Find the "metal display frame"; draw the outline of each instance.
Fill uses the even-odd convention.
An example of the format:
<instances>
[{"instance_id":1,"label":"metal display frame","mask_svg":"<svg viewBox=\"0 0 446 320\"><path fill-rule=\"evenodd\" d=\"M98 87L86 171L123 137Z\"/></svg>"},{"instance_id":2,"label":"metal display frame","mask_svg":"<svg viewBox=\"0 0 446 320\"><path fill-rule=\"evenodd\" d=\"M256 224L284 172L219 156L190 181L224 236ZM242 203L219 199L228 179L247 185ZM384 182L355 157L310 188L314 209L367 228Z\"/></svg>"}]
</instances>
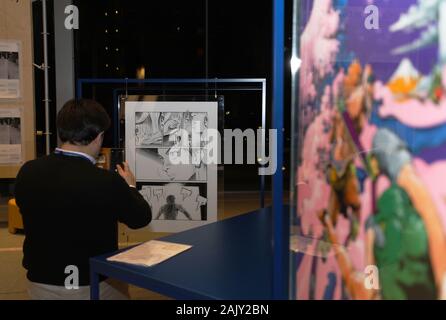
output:
<instances>
[{"instance_id":1,"label":"metal display frame","mask_svg":"<svg viewBox=\"0 0 446 320\"><path fill-rule=\"evenodd\" d=\"M277 151L277 161L276 168L278 168L274 174L272 179L273 213L273 237L272 241L273 253L273 290L272 294L274 299L289 299L289 255L290 251L289 242L290 228L289 214L288 210L284 210L283 199L283 176L282 169L283 165L284 139L283 131L284 127L284 74L285 66L284 56L285 48L284 44L285 30L285 0L274 0L273 5L273 79L272 84L273 88L272 119L272 123L271 128L277 130L277 144L275 147ZM144 80L134 79L77 79L76 96L81 99L84 84L196 84L200 84L243 83L247 84L249 83L261 85L262 89L262 128L266 128L266 79L254 78L249 79L148 79ZM265 177L261 175L261 207L264 208L265 188ZM213 88L207 88L203 90L216 90Z\"/></svg>"},{"instance_id":2,"label":"metal display frame","mask_svg":"<svg viewBox=\"0 0 446 320\"><path fill-rule=\"evenodd\" d=\"M276 299L289 299L289 253L290 251L289 242L290 227L288 210L284 210L283 199L283 171L284 137L283 133L284 127L284 77L285 63L284 59L285 53L285 0L274 0L273 5L273 80L272 129L277 130L277 169L273 176L272 190L273 196L273 254L274 258L273 265L273 297Z\"/></svg>"},{"instance_id":3,"label":"metal display frame","mask_svg":"<svg viewBox=\"0 0 446 320\"><path fill-rule=\"evenodd\" d=\"M289 271L289 212L284 212L283 199L283 174L281 169L283 165L284 137L283 138L284 118L284 47L285 25L285 4L284 0L274 0L273 7L273 80L272 129L277 129L277 169L273 176L272 192L273 196L273 254L274 258L273 263L273 297L276 299L289 299L289 287L288 283ZM148 79L144 80L134 79L77 79L76 94L77 98L82 98L83 84L190 84L194 83L198 84L241 83L261 84L262 88L262 127L266 129L266 79L253 78L251 79ZM264 208L265 202L265 177L261 176L260 189L261 207Z\"/></svg>"},{"instance_id":4,"label":"metal display frame","mask_svg":"<svg viewBox=\"0 0 446 320\"><path fill-rule=\"evenodd\" d=\"M83 97L84 85L106 84L125 85L127 91L127 85L132 84L166 85L196 84L198 85L202 84L206 86L205 88L194 89L194 90L213 91L233 91L237 90L244 91L262 91L262 128L267 129L267 122L266 105L267 101L266 78L244 78L218 79L130 79L126 78L122 79L91 78L79 78L76 82L76 97L79 99ZM113 110L113 119L114 123L118 123L118 91L123 91L120 89L113 89L113 96L114 105ZM260 178L260 207L265 208L265 176L261 175ZM219 88L217 84L249 84L258 86L258 88ZM263 136L261 140L265 142L265 136ZM213 84L215 86L208 87ZM135 88L129 88L130 90Z\"/></svg>"}]
</instances>

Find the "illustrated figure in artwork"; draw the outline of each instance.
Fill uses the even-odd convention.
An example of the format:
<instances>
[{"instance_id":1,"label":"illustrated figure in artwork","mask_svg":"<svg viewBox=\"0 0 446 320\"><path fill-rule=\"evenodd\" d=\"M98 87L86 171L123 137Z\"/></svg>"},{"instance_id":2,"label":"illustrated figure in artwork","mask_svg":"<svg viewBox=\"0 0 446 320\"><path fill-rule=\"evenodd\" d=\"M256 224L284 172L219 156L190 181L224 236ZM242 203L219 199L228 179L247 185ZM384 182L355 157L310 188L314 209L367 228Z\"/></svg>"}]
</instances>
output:
<instances>
[{"instance_id":1,"label":"illustrated figure in artwork","mask_svg":"<svg viewBox=\"0 0 446 320\"><path fill-rule=\"evenodd\" d=\"M378 266L379 291L365 288L366 275L362 272L353 268L350 257L344 247L339 245L333 246L347 292L354 299L442 299L446 298L446 292L444 286L446 274L446 238L441 228L441 222L435 205L425 186L421 181L411 163L412 158L405 145L395 134L386 129L380 129L374 137L374 152L372 159L371 169L376 176L385 175L391 182L390 187L385 190L377 201L377 212L369 218L365 226L366 230L365 249L367 259L366 264ZM326 214L320 217L328 233L330 241L334 244L339 244L331 217Z\"/></svg>"},{"instance_id":2,"label":"illustrated figure in artwork","mask_svg":"<svg viewBox=\"0 0 446 320\"><path fill-rule=\"evenodd\" d=\"M350 66L347 74L344 80L343 95L337 103L338 109L334 116L331 137L330 141L332 145L331 156L331 160L326 169L326 174L331 190L328 206L326 210L335 225L338 219L338 215L341 214L350 221L350 232L345 244L356 239L359 228L359 221L361 205L360 198L360 182L358 176L360 173L355 165L355 160L360 152L361 148L354 139L354 135L359 135L371 109L372 105L372 97L373 91L371 87L372 71L370 66L366 66L363 72L360 62L354 61Z\"/></svg>"},{"instance_id":3,"label":"illustrated figure in artwork","mask_svg":"<svg viewBox=\"0 0 446 320\"><path fill-rule=\"evenodd\" d=\"M175 201L175 196L169 194L166 198L166 204L161 207L158 214L156 218L157 220L163 215L164 215L165 220L177 220L177 219L179 212L183 213L189 220L192 220L192 218L186 209L180 204L176 204Z\"/></svg>"},{"instance_id":4,"label":"illustrated figure in artwork","mask_svg":"<svg viewBox=\"0 0 446 320\"><path fill-rule=\"evenodd\" d=\"M192 113L190 112L137 112L135 115L135 124L136 146L175 146L184 148L195 147L202 147L201 134L207 129L208 123L207 113L203 112ZM196 145L191 146L193 133L197 135L195 141Z\"/></svg>"}]
</instances>

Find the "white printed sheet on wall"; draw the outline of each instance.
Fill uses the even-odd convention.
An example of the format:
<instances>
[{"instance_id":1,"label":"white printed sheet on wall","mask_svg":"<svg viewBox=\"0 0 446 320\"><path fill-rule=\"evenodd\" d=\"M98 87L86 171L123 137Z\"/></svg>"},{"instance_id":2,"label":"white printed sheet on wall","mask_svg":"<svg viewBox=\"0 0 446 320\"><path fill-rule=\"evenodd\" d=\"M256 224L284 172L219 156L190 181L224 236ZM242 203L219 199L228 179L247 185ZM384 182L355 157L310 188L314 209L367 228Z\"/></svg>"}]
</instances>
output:
<instances>
[{"instance_id":1,"label":"white printed sheet on wall","mask_svg":"<svg viewBox=\"0 0 446 320\"><path fill-rule=\"evenodd\" d=\"M20 62L20 41L12 41L0 40L0 99L15 99L20 98Z\"/></svg>"},{"instance_id":2,"label":"white printed sheet on wall","mask_svg":"<svg viewBox=\"0 0 446 320\"><path fill-rule=\"evenodd\" d=\"M22 124L21 113L21 108L1 108L0 111L0 165L20 164L22 161L22 137L21 128Z\"/></svg>"}]
</instances>

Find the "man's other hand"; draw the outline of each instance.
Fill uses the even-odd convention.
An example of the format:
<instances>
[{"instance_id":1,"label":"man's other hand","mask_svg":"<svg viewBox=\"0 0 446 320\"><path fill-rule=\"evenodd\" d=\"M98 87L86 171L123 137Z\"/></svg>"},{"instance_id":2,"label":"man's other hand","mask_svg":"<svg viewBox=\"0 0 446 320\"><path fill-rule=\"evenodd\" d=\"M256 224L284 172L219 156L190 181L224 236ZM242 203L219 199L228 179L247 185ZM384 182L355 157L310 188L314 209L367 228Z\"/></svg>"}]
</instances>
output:
<instances>
[{"instance_id":1,"label":"man's other hand","mask_svg":"<svg viewBox=\"0 0 446 320\"><path fill-rule=\"evenodd\" d=\"M126 181L129 186L133 186L134 188L136 185L136 179L134 175L130 169L128 163L124 161L122 165L117 165L117 171L122 178Z\"/></svg>"}]
</instances>

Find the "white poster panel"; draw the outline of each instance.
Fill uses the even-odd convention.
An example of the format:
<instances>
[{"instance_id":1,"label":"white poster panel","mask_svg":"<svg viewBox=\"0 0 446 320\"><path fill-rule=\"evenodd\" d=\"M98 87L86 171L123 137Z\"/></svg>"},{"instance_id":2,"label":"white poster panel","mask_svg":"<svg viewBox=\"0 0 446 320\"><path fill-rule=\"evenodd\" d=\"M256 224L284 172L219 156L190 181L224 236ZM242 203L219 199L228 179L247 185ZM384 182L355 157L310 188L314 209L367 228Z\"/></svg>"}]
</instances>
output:
<instances>
[{"instance_id":1,"label":"white poster panel","mask_svg":"<svg viewBox=\"0 0 446 320\"><path fill-rule=\"evenodd\" d=\"M21 108L2 108L0 111L0 165L9 164L20 164L22 161L22 138L21 127L22 125Z\"/></svg>"},{"instance_id":2,"label":"white poster panel","mask_svg":"<svg viewBox=\"0 0 446 320\"><path fill-rule=\"evenodd\" d=\"M125 108L126 159L131 169L135 174L138 184L142 186L140 192L151 206L153 219L148 228L153 232L177 232L182 231L217 221L217 163L208 161L207 157L210 147L203 137L211 129L218 130L218 102L180 102L176 101L168 102L139 101L126 103ZM189 161L181 161L177 159L189 159Z\"/></svg>"},{"instance_id":3,"label":"white poster panel","mask_svg":"<svg viewBox=\"0 0 446 320\"><path fill-rule=\"evenodd\" d=\"M16 99L20 97L20 67L21 62L20 41L12 41L0 40L0 99Z\"/></svg>"}]
</instances>

